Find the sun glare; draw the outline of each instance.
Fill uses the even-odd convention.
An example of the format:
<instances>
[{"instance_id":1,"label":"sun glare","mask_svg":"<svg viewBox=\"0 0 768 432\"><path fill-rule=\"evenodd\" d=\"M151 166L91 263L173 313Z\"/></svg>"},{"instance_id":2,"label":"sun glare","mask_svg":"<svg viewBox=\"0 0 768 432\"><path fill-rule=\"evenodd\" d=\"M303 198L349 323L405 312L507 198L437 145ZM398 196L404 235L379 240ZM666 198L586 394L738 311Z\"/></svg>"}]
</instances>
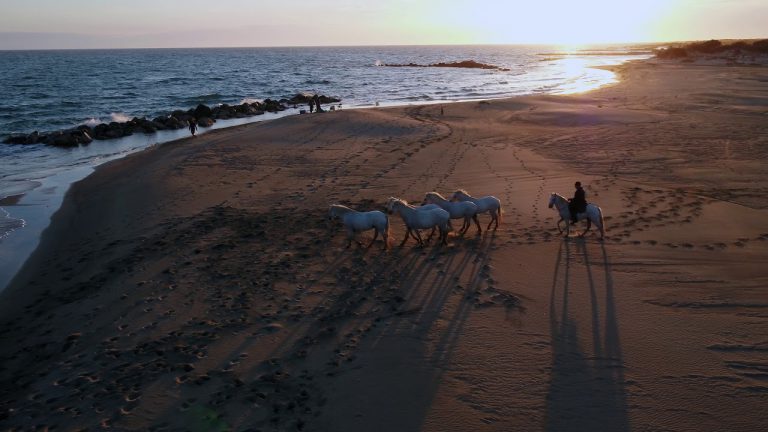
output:
<instances>
[{"instance_id":1,"label":"sun glare","mask_svg":"<svg viewBox=\"0 0 768 432\"><path fill-rule=\"evenodd\" d=\"M672 9L677 0L648 0L632 4L610 0L585 0L578 2L568 0L546 1L462 0L437 1L430 0L420 3L409 25L437 34L455 32L472 35L468 43L482 41L493 43L589 44L639 41L655 39L654 24Z\"/></svg>"}]
</instances>

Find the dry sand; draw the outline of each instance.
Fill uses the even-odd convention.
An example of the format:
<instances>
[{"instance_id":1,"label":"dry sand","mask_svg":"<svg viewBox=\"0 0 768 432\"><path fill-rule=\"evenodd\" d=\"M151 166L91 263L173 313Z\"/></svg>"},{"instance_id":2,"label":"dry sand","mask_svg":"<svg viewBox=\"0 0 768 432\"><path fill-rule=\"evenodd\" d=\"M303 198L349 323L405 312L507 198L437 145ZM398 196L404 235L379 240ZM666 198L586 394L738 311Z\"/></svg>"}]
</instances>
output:
<instances>
[{"instance_id":1,"label":"dry sand","mask_svg":"<svg viewBox=\"0 0 768 432\"><path fill-rule=\"evenodd\" d=\"M496 431L525 430L644 431L763 430L768 399L768 175L768 68L635 63L618 68L622 83L584 95L535 97L444 105L402 108L330 112L247 125L167 144L107 165L73 187L34 255L0 299L0 427L12 430L171 430ZM381 208L389 195L419 201L428 190L448 193L458 188L499 197L505 205L504 222L497 232L449 238L449 247L346 249L342 228L325 220L328 203L340 202L362 210ZM587 184L588 199L604 208L609 237L601 243L594 233L564 241L555 228L556 214L546 206L550 191L570 196L575 179ZM393 245L403 237L402 221L392 218Z\"/></svg>"}]
</instances>

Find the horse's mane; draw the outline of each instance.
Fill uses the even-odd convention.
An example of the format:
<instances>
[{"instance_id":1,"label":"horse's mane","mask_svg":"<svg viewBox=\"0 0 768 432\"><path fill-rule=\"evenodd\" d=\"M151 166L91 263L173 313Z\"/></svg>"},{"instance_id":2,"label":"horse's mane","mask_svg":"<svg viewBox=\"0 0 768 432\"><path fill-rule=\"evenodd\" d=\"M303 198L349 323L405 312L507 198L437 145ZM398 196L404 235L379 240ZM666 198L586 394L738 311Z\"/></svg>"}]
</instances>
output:
<instances>
[{"instance_id":1,"label":"horse's mane","mask_svg":"<svg viewBox=\"0 0 768 432\"><path fill-rule=\"evenodd\" d=\"M409 203L409 202L404 199L395 197L389 197L387 201L400 202L406 206L412 208L414 207Z\"/></svg>"},{"instance_id":2,"label":"horse's mane","mask_svg":"<svg viewBox=\"0 0 768 432\"><path fill-rule=\"evenodd\" d=\"M331 204L330 207L332 209L337 209L341 210L345 212L356 211L346 206L339 204Z\"/></svg>"},{"instance_id":3,"label":"horse's mane","mask_svg":"<svg viewBox=\"0 0 768 432\"><path fill-rule=\"evenodd\" d=\"M432 192L427 192L426 195L430 195L430 194L434 195L443 200L447 201L448 200L439 193L435 191L430 191Z\"/></svg>"},{"instance_id":4,"label":"horse's mane","mask_svg":"<svg viewBox=\"0 0 768 432\"><path fill-rule=\"evenodd\" d=\"M458 189L453 193L460 193L464 194L468 196L472 196L464 189Z\"/></svg>"}]
</instances>

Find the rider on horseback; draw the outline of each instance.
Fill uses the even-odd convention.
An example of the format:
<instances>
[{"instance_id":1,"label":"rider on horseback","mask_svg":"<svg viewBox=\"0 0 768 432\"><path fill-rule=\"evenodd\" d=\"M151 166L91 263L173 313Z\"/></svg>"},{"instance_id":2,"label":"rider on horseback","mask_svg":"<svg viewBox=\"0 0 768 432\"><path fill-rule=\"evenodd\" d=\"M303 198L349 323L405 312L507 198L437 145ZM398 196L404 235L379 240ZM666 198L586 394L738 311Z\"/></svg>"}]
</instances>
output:
<instances>
[{"instance_id":1,"label":"rider on horseback","mask_svg":"<svg viewBox=\"0 0 768 432\"><path fill-rule=\"evenodd\" d=\"M569 210L573 224L577 222L577 214L582 213L586 211L587 203L585 196L585 190L581 187L581 183L577 181L575 185L576 190L573 198L569 200Z\"/></svg>"}]
</instances>

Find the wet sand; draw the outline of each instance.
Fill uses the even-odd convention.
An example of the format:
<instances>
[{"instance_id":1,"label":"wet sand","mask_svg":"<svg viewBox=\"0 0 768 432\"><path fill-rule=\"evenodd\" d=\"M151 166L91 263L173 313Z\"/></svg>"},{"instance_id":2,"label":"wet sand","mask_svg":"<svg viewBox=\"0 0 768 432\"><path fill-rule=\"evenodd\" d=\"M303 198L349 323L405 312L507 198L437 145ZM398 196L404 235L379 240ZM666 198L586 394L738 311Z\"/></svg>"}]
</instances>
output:
<instances>
[{"instance_id":1,"label":"wet sand","mask_svg":"<svg viewBox=\"0 0 768 432\"><path fill-rule=\"evenodd\" d=\"M532 97L442 105L413 107L329 112L240 126L166 144L106 165L71 189L36 251L2 296L0 304L0 425L2 429L227 430L441 431L576 430L761 430L768 393L768 272L768 167L768 68L637 63L618 67L621 83L585 95ZM341 203L361 210L380 209L389 195L419 202L431 189L447 194L458 188L503 200L503 223L497 231L449 236L449 247L396 247L405 232L398 216L392 217L392 249L347 248L341 227L326 220L328 204ZM576 179L587 185L587 199L603 207L608 237L601 243L595 233L563 240L556 228L557 214L546 206L551 192L570 195Z\"/></svg>"}]
</instances>

